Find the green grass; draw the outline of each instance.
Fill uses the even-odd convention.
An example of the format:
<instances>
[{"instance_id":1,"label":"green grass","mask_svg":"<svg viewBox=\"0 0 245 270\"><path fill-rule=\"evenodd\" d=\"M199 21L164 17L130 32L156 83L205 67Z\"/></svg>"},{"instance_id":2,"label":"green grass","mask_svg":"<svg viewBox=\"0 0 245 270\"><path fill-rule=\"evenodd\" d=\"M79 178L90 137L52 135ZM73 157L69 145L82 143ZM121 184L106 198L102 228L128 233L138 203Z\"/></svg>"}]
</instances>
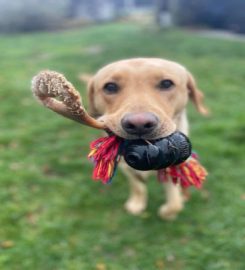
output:
<instances>
[{"instance_id":1,"label":"green grass","mask_svg":"<svg viewBox=\"0 0 245 270\"><path fill-rule=\"evenodd\" d=\"M51 270L75 269L120 270L182 269L189 270L245 270L244 252L245 248L244 189L244 147L245 119L244 114L245 54L244 43L204 38L192 33L178 30L161 32L135 26L119 24L120 25L107 25L72 31L0 37L0 180L0 269ZM150 199L147 211L140 217L133 217L124 212L122 206L128 195L128 183L119 171L112 185L107 186L91 181L92 165L87 162L86 157L89 142L99 133L58 116L39 106L32 96L30 90L30 80L39 70L48 68L63 72L83 94L85 90L76 77L81 72L93 72L105 64L115 60L139 56L150 56L167 58L178 61L188 67L198 80L198 84L205 93L207 103L213 114L208 118L202 118L190 105L189 112L191 123L191 139L210 175L203 191L191 190L192 198L175 222L165 222L159 219L156 214L157 209L164 200L160 185L153 177L149 183ZM95 54L88 53L91 46L101 46L102 52Z\"/></svg>"}]
</instances>

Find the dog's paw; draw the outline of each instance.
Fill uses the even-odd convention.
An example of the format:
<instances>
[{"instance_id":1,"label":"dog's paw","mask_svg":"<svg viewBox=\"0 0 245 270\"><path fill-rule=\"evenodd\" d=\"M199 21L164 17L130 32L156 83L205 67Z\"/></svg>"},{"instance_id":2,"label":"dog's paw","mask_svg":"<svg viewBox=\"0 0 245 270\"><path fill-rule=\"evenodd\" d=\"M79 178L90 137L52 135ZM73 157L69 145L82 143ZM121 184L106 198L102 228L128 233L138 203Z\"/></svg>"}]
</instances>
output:
<instances>
[{"instance_id":1,"label":"dog's paw","mask_svg":"<svg viewBox=\"0 0 245 270\"><path fill-rule=\"evenodd\" d=\"M134 199L129 199L125 204L124 206L127 212L133 215L139 215L145 210L146 206L146 202L141 201Z\"/></svg>"},{"instance_id":2,"label":"dog's paw","mask_svg":"<svg viewBox=\"0 0 245 270\"><path fill-rule=\"evenodd\" d=\"M181 204L169 205L171 204L163 204L159 209L158 213L159 217L165 220L172 220L176 219L179 212L183 209L183 205Z\"/></svg>"}]
</instances>

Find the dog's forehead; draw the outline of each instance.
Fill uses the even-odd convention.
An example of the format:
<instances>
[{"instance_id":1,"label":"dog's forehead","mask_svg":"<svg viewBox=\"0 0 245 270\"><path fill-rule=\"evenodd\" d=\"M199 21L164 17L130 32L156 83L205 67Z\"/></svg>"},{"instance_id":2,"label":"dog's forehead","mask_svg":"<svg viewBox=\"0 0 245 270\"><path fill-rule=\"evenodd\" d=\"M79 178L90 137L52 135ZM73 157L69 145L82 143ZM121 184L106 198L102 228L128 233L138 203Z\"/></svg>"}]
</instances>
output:
<instances>
[{"instance_id":1,"label":"dog's forehead","mask_svg":"<svg viewBox=\"0 0 245 270\"><path fill-rule=\"evenodd\" d=\"M134 59L123 60L119 60L121 61L114 62L105 66L98 71L95 76L100 78L106 76L106 77L114 75L133 74L146 74L150 76L151 74L155 74L157 72L162 73L166 72L177 76L186 73L186 69L181 65L175 62L163 59L153 58L132 58Z\"/></svg>"}]
</instances>

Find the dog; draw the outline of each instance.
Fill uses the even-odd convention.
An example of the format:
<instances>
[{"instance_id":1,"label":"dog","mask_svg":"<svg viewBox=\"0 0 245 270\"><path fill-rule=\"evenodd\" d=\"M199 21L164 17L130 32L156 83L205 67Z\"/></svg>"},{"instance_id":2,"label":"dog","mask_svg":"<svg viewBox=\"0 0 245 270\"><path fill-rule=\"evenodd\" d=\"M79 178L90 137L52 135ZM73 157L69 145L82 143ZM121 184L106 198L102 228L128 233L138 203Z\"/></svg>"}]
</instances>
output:
<instances>
[{"instance_id":1,"label":"dog","mask_svg":"<svg viewBox=\"0 0 245 270\"><path fill-rule=\"evenodd\" d=\"M127 139L138 139L153 140L167 136L177 130L188 136L188 121L186 111L186 107L189 99L193 102L198 112L204 115L208 115L208 110L203 102L204 95L197 87L195 80L189 71L184 67L178 63L167 60L155 58L132 58L134 59L122 60L109 64L102 68L92 77L86 75L82 75L80 80L87 81L89 108L90 114L106 124L106 125L112 132L120 137ZM135 170L130 167L124 162L120 162L120 167L130 183L130 195L125 204L125 209L130 213L134 215L139 215L146 209L148 197L147 193L146 180L151 172L144 172ZM161 218L169 220L176 218L177 214L183 209L184 203L184 197L180 187L169 181L164 184L166 191L166 203L160 207L158 213Z\"/></svg>"}]
</instances>

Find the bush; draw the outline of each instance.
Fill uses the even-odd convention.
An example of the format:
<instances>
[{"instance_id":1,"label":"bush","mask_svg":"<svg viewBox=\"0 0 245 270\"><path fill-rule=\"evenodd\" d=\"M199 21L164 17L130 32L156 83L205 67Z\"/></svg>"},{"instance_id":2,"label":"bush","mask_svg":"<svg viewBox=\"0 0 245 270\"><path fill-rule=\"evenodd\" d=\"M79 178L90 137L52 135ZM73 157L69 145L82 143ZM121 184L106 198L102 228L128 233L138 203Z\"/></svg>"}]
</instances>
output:
<instances>
[{"instance_id":1,"label":"bush","mask_svg":"<svg viewBox=\"0 0 245 270\"><path fill-rule=\"evenodd\" d=\"M203 27L207 27L230 30L238 32L245 33L245 18L244 14L245 6L245 0L232 0L234 1L226 0L180 0L180 5L178 11L178 18L179 24L184 25L194 25Z\"/></svg>"},{"instance_id":2,"label":"bush","mask_svg":"<svg viewBox=\"0 0 245 270\"><path fill-rule=\"evenodd\" d=\"M41 30L51 30L60 27L65 17L66 0L61 0L57 1L53 0L41 0L43 1L35 0L20 0L14 1L4 0L0 0L0 32L23 32Z\"/></svg>"}]
</instances>

